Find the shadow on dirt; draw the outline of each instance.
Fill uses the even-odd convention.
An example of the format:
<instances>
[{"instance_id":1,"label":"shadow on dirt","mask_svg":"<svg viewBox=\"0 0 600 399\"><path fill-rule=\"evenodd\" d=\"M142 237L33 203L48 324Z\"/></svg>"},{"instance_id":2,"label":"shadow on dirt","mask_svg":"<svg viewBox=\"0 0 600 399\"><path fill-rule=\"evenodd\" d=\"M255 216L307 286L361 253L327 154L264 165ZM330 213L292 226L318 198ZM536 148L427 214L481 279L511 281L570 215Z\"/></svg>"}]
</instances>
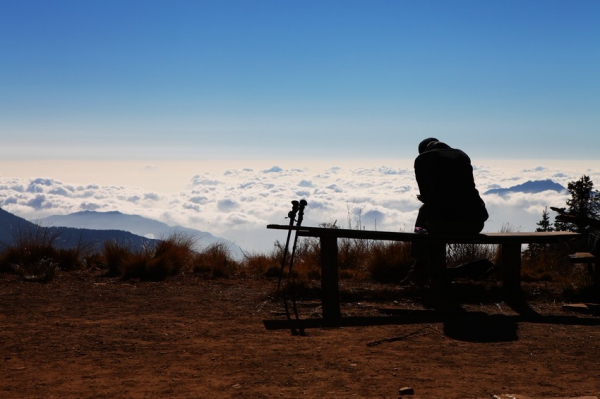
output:
<instances>
[{"instance_id":1,"label":"shadow on dirt","mask_svg":"<svg viewBox=\"0 0 600 399\"><path fill-rule=\"evenodd\" d=\"M541 315L530 308L526 302L517 300L508 304L519 314L512 315L495 314L491 315L481 312L468 312L458 305L447 305L438 309L423 310L405 309L379 309L383 316L369 316L343 317L337 320L328 321L323 319L313 318L289 321L285 320L264 320L263 324L267 330L289 329L293 327L306 329L392 325L429 324L443 324L443 335L455 340L486 343L515 341L519 339L518 334L519 323L531 323L565 325L577 325L600 326L600 318L590 317L580 317L568 315Z\"/></svg>"}]
</instances>

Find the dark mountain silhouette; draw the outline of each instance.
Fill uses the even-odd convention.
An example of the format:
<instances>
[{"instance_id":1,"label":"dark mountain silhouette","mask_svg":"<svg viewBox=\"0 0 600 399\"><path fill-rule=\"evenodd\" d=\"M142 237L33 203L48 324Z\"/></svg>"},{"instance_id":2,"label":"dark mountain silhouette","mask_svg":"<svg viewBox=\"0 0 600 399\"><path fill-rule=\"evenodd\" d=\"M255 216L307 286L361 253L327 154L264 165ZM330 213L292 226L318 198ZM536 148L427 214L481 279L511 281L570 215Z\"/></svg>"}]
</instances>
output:
<instances>
[{"instance_id":1,"label":"dark mountain silhouette","mask_svg":"<svg viewBox=\"0 0 600 399\"><path fill-rule=\"evenodd\" d=\"M558 192L567 190L563 186L550 180L539 180L537 181L528 181L522 184L517 185L507 188L497 188L488 190L483 194L493 194L504 195L510 193L518 192L523 193L537 193L550 190Z\"/></svg>"},{"instance_id":2,"label":"dark mountain silhouette","mask_svg":"<svg viewBox=\"0 0 600 399\"><path fill-rule=\"evenodd\" d=\"M148 238L139 236L126 231L114 229L106 230L97 230L77 228L59 227L50 227L43 224L35 224L8 212L0 208L0 247L12 244L17 236L30 234L40 229L46 229L50 236L57 236L56 241L54 243L57 248L72 248L80 243L94 250L101 249L105 241L115 240L125 245L134 250L139 250L144 246L151 245L156 241Z\"/></svg>"},{"instance_id":3,"label":"dark mountain silhouette","mask_svg":"<svg viewBox=\"0 0 600 399\"><path fill-rule=\"evenodd\" d=\"M140 236L157 239L163 239L168 237L173 234L181 234L194 238L199 249L215 244L223 244L228 247L234 257L240 259L244 256L239 246L230 241L213 235L209 233L189 228L178 226L170 226L162 222L136 215L129 215L116 211L107 212L85 211L64 215L56 215L41 219L41 222L49 226L59 226L100 230L107 230L114 229L127 231Z\"/></svg>"}]
</instances>

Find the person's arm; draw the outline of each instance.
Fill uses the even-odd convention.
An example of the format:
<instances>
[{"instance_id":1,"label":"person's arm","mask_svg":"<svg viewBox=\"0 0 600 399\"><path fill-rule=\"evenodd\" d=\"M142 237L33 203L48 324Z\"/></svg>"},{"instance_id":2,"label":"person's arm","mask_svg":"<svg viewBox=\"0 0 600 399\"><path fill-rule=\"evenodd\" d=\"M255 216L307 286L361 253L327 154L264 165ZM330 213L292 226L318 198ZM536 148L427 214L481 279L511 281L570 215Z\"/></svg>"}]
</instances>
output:
<instances>
[{"instance_id":1,"label":"person's arm","mask_svg":"<svg viewBox=\"0 0 600 399\"><path fill-rule=\"evenodd\" d=\"M427 197L429 180L427 176L426 169L424 162L424 157L420 156L415 160L414 170L415 168L415 176L419 189L419 193L417 197L421 202L426 203L428 199Z\"/></svg>"}]
</instances>

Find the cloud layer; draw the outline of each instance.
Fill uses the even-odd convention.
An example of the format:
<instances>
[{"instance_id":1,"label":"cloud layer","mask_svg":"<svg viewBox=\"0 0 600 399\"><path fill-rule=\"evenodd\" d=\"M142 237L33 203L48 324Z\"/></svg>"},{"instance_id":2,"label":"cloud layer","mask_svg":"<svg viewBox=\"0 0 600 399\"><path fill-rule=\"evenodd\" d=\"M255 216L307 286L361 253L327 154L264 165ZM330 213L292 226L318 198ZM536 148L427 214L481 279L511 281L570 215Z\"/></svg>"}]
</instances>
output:
<instances>
[{"instance_id":1,"label":"cloud layer","mask_svg":"<svg viewBox=\"0 0 600 399\"><path fill-rule=\"evenodd\" d=\"M336 222L339 227L361 228L394 231L411 230L420 204L416 197L418 192L412 167L396 168L383 166L352 168L332 167L321 170L283 168L276 166L266 169L247 168L226 170L221 173L201 173L191 177L188 186L178 192L162 193L131 186L114 186L93 184L75 185L45 177L30 179L0 177L0 206L7 211L32 220L55 214L66 214L83 210L106 211L118 211L156 219L171 225L179 225L206 231L234 241L248 251L269 251L274 241L283 237L280 231L267 231L265 225L272 223L288 224L285 217L291 208L291 200L304 198L308 202L304 225ZM568 194L548 191L535 194L483 195L491 216L484 231L498 231L504 226L523 231L535 229L545 206L564 206ZM550 179L565 186L585 173L600 185L600 173L589 170L568 170L542 166L524 169L497 168L483 165L475 167L475 178L480 193L492 188L513 186L531 180Z\"/></svg>"}]
</instances>

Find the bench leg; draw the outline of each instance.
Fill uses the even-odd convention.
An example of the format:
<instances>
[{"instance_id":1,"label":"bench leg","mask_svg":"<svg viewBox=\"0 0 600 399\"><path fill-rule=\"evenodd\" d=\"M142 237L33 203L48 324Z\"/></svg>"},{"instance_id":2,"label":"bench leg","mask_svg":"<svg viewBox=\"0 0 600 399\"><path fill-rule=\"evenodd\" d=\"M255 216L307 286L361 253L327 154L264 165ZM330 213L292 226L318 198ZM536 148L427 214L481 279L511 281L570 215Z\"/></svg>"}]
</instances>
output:
<instances>
[{"instance_id":1,"label":"bench leg","mask_svg":"<svg viewBox=\"0 0 600 399\"><path fill-rule=\"evenodd\" d=\"M512 294L520 292L521 276L521 243L505 243L501 245L501 255L502 263L501 267L502 283L503 289L508 293Z\"/></svg>"},{"instance_id":2,"label":"bench leg","mask_svg":"<svg viewBox=\"0 0 600 399\"><path fill-rule=\"evenodd\" d=\"M335 324L341 317L339 298L338 267L338 253L337 238L325 236L320 238L321 251L320 255L322 299L322 314L324 319L327 324Z\"/></svg>"}]
</instances>

